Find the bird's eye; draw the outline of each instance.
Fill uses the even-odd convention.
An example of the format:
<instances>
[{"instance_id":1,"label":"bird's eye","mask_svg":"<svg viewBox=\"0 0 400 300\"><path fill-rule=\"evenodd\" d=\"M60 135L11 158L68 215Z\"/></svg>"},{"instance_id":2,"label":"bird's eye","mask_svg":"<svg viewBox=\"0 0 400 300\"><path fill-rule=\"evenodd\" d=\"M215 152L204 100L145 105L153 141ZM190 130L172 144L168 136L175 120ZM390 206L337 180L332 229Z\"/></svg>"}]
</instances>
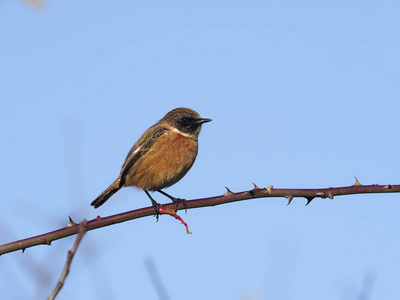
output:
<instances>
[{"instance_id":1,"label":"bird's eye","mask_svg":"<svg viewBox=\"0 0 400 300\"><path fill-rule=\"evenodd\" d=\"M188 124L189 122L189 118L185 117L183 117L180 119L180 123L184 125Z\"/></svg>"}]
</instances>

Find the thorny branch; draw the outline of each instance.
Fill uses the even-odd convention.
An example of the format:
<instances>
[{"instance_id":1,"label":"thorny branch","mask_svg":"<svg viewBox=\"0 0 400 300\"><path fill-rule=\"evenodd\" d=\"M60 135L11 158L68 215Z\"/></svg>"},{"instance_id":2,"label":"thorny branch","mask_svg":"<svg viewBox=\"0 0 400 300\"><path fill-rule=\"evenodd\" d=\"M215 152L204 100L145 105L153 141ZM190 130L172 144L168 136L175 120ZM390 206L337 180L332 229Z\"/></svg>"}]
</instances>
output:
<instances>
[{"instance_id":1,"label":"thorny branch","mask_svg":"<svg viewBox=\"0 0 400 300\"><path fill-rule=\"evenodd\" d=\"M357 179L355 185L343 187L315 189L276 189L271 186L267 188L260 188L255 185L252 190L234 193L227 188L227 192L224 195L187 201L187 209L218 205L238 201L256 198L275 197L286 197L289 205L294 197L303 197L307 199L307 205L315 198L328 198L333 199L334 196L354 194L371 193L396 193L400 192L400 185L361 185ZM50 245L52 241L67 237L76 234L80 231L80 225L70 223L67 227L40 235L2 245L0 245L0 255L19 250L25 251L26 248L44 244ZM153 215L154 211L153 207L148 207L118 214L102 218L98 217L92 220L88 221L85 227L87 231L147 216ZM185 209L183 204L179 203L177 207L175 203L172 203L163 205L165 209L172 211Z\"/></svg>"},{"instance_id":2,"label":"thorny branch","mask_svg":"<svg viewBox=\"0 0 400 300\"><path fill-rule=\"evenodd\" d=\"M88 221L84 220L78 226L78 235L76 239L72 249L68 252L67 260L60 278L57 285L48 299L49 300L54 300L57 295L63 286L67 275L68 275L70 266L75 253L81 241L83 236L86 232L87 230L86 226Z\"/></svg>"}]
</instances>

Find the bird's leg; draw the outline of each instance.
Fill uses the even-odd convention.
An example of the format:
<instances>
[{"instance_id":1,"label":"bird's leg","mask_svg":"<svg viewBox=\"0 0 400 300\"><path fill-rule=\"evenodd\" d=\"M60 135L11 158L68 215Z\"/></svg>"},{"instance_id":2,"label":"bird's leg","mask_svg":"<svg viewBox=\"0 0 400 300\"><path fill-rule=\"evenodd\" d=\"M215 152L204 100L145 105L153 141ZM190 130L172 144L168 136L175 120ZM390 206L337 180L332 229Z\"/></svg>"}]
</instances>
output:
<instances>
[{"instance_id":1,"label":"bird's leg","mask_svg":"<svg viewBox=\"0 0 400 300\"><path fill-rule=\"evenodd\" d=\"M158 219L160 214L159 208L160 204L158 203L152 198L147 190L144 190L147 195L150 199L152 203L153 208L154 208L156 219L157 217L157 221L158 223Z\"/></svg>"},{"instance_id":2,"label":"bird's leg","mask_svg":"<svg viewBox=\"0 0 400 300\"><path fill-rule=\"evenodd\" d=\"M187 212L187 203L186 199L176 198L172 196L161 190L156 190L160 193L172 200L172 202L176 204L177 207L179 203L182 203L185 209L185 212Z\"/></svg>"}]
</instances>

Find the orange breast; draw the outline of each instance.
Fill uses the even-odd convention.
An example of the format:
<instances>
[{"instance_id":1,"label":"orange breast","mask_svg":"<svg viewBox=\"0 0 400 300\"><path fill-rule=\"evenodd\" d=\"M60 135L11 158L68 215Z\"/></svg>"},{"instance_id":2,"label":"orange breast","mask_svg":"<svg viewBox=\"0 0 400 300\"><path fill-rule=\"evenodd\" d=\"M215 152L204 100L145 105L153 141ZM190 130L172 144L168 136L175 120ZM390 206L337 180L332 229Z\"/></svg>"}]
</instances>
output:
<instances>
[{"instance_id":1,"label":"orange breast","mask_svg":"<svg viewBox=\"0 0 400 300\"><path fill-rule=\"evenodd\" d=\"M189 170L192 166L196 158L198 149L198 141L175 132L162 134L147 153L143 156L134 164L125 178L125 182L124 186L135 186L140 189L154 191L168 187L179 181Z\"/></svg>"}]
</instances>

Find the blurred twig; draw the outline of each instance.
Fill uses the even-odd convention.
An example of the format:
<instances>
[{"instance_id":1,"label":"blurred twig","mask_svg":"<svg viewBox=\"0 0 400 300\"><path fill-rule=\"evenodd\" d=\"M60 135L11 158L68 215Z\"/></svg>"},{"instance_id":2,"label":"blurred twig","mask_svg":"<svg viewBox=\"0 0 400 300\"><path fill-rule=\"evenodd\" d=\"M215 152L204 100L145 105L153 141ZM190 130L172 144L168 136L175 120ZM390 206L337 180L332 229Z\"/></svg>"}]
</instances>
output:
<instances>
[{"instance_id":1,"label":"blurred twig","mask_svg":"<svg viewBox=\"0 0 400 300\"><path fill-rule=\"evenodd\" d=\"M149 274L151 280L157 293L160 300L168 300L170 299L168 295L167 290L164 284L163 283L156 266L153 260L152 259L148 259L145 261L145 265Z\"/></svg>"},{"instance_id":2,"label":"blurred twig","mask_svg":"<svg viewBox=\"0 0 400 300\"><path fill-rule=\"evenodd\" d=\"M256 198L275 197L286 197L289 205L294 197L303 197L307 199L307 205L316 197L333 199L334 196L355 194L372 193L396 193L400 192L400 185L362 185L358 183L352 186L332 188L314 189L276 189L271 186L267 188L258 188L255 184L253 189L248 191L233 193L228 189L224 195L187 201L187 209L218 205L238 201ZM52 241L67 237L79 233L80 225L70 225L64 228L37 236L5 244L0 246L0 255L19 250L23 251L27 248L34 246L45 244L50 245ZM154 211L153 207L148 207L118 214L102 218L98 217L88 222L86 227L87 231L147 216L153 215ZM165 204L164 207L171 210L180 210L185 209L184 205L180 202L176 207L175 203Z\"/></svg>"},{"instance_id":3,"label":"blurred twig","mask_svg":"<svg viewBox=\"0 0 400 300\"><path fill-rule=\"evenodd\" d=\"M54 300L61 288L62 288L65 281L67 274L68 276L70 266L75 253L76 253L77 248L79 245L83 236L87 230L86 227L87 223L85 219L78 226L78 235L76 239L72 249L68 252L67 260L64 268L58 283L56 287L48 299L49 300Z\"/></svg>"}]
</instances>

